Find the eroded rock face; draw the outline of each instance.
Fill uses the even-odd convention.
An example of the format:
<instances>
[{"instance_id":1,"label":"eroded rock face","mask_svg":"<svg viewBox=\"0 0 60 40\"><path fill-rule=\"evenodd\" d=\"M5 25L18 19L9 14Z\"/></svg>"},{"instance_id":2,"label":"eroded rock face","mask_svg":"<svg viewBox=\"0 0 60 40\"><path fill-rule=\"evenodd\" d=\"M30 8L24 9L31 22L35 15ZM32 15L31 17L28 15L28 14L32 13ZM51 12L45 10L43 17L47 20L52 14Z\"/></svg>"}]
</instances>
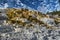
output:
<instances>
[{"instance_id":1,"label":"eroded rock face","mask_svg":"<svg viewBox=\"0 0 60 40\"><path fill-rule=\"evenodd\" d=\"M12 23L12 24L19 24L19 25L26 26L27 25L27 26L34 26L31 23L34 23L37 24L38 23L40 26L42 23L43 25L50 26L52 28L51 26L54 26L55 23L55 21L57 21L58 23L59 19L56 18L50 17L50 15L47 15L47 14L42 14L42 13L40 13L40 12L32 10L32 11L27 9L23 9L22 7L21 9L10 8L10 9L7 9L7 14L6 15L7 15L8 19L7 21L9 21L10 23ZM56 19L56 20L55 19ZM54 22L54 23L53 23Z\"/></svg>"},{"instance_id":2,"label":"eroded rock face","mask_svg":"<svg viewBox=\"0 0 60 40\"><path fill-rule=\"evenodd\" d=\"M45 16L41 13L36 11L32 11L27 9L22 9L24 8L20 9L7 9L7 16L9 21L13 24L16 24L14 23L18 24L23 25L30 24L31 26L33 25L29 23L33 23L31 22L35 23L39 23L42 24L44 23L37 19L39 17L37 16L43 17Z\"/></svg>"},{"instance_id":3,"label":"eroded rock face","mask_svg":"<svg viewBox=\"0 0 60 40\"><path fill-rule=\"evenodd\" d=\"M1 40L5 40L6 39L6 40L45 40L45 39L48 40L48 39L50 40L51 38L52 40L55 39L56 35L57 37L60 37L59 35L60 35L60 29L59 28L60 26L58 25L59 27L57 27L57 25L55 24L55 21L58 22L55 19L57 19L59 17L55 18L50 16L50 15L47 15L47 14L42 14L42 13L33 10L28 10L28 9L15 9L15 8L6 9L6 17L8 18L4 20L3 17L2 18L3 20L0 21L0 38L1 38ZM56 31L55 29L57 29ZM7 33L5 34L5 33ZM52 39L52 38L54 38ZM59 20L59 19L58 19ZM2 25L1 25L2 24ZM57 28L56 27L57 27ZM2 36L2 37L1 37ZM57 39L57 38L56 38ZM60 38L59 39L60 39Z\"/></svg>"}]
</instances>

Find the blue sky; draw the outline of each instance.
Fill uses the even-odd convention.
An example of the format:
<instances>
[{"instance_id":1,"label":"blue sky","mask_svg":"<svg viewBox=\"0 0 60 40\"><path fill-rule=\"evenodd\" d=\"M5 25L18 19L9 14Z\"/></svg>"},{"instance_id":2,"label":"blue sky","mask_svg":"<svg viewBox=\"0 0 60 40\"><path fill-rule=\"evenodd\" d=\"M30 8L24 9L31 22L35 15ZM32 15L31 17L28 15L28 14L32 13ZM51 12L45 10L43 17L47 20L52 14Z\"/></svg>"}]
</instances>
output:
<instances>
[{"instance_id":1,"label":"blue sky","mask_svg":"<svg viewBox=\"0 0 60 40\"><path fill-rule=\"evenodd\" d=\"M30 9L34 10L32 9L40 11L44 13L48 11L51 12L51 11L60 10L60 8L59 1L57 0L0 0L0 8L26 8Z\"/></svg>"}]
</instances>

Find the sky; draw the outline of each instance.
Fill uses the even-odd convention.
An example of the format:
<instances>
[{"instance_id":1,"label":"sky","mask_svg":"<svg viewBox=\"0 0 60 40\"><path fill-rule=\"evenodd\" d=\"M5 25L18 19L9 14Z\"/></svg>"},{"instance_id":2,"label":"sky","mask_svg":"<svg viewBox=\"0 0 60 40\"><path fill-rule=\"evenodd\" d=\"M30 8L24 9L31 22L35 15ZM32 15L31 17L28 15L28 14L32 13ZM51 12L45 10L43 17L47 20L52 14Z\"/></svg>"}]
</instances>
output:
<instances>
[{"instance_id":1,"label":"sky","mask_svg":"<svg viewBox=\"0 0 60 40\"><path fill-rule=\"evenodd\" d=\"M49 12L55 11L58 10L59 12L60 8L60 3L59 5L60 1L58 0L0 0L0 9L3 8L28 8L26 9L36 10L44 13Z\"/></svg>"}]
</instances>

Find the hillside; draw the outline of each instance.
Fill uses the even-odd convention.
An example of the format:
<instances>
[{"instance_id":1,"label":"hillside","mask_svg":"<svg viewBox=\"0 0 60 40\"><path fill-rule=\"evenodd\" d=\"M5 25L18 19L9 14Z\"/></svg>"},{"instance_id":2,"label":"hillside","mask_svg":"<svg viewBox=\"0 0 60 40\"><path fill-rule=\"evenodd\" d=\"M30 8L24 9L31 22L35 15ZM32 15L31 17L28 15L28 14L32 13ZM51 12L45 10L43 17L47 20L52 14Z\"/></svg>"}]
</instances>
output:
<instances>
[{"instance_id":1,"label":"hillside","mask_svg":"<svg viewBox=\"0 0 60 40\"><path fill-rule=\"evenodd\" d=\"M44 14L38 11L35 10L24 9L25 8L17 9L17 8L7 8L7 9L2 9L2 10L0 9L0 32L1 34L0 35L2 37L2 40L4 38L4 39L7 39L6 37L11 38L7 40L10 40L11 39L12 40L15 39L15 40L20 40L21 39L25 40L26 39L26 40L32 40L36 38L36 40L40 40L40 37L42 40L45 40L45 36L47 39L50 39L51 38L53 40L53 37L57 37L57 36L60 37L59 35L60 35L59 33L60 33L60 18L59 15L57 17L54 16L57 15L57 13L59 14L59 12L56 12L56 14L54 14L55 12L51 12L51 13ZM52 13L53 13L53 16ZM50 37L50 38L47 37ZM4 18L6 18L4 19ZM53 33L51 34L51 33ZM52 34L54 34L52 35ZM33 36L35 36L33 37ZM38 37L38 36L40 36ZM4 10L4 11L3 11ZM24 39L23 38L24 38ZM26 38L27 38L27 39Z\"/></svg>"}]
</instances>

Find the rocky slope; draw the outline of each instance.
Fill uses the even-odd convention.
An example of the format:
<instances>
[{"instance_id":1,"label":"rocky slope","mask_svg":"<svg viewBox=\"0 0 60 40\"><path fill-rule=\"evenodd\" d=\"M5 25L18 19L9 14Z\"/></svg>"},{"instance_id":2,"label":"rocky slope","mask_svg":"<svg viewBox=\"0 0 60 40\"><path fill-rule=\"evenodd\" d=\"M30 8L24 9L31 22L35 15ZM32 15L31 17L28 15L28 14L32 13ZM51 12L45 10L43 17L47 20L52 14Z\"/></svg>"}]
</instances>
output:
<instances>
[{"instance_id":1,"label":"rocky slope","mask_svg":"<svg viewBox=\"0 0 60 40\"><path fill-rule=\"evenodd\" d=\"M1 10L0 8L1 13L0 11L0 16L2 16L0 19L0 39L3 40L7 40L5 39L10 40L60 40L59 36L60 38L60 15L57 15L60 13L56 12L58 13L54 15L54 13L52 16L51 12L49 15L49 13L45 14L42 13L34 10L30 10L21 8L22 9L13 8L9 8L7 9L3 9ZM2 11L3 10L5 11ZM56 16L57 16L57 17L56 18ZM5 19L4 20L4 18L5 18Z\"/></svg>"}]
</instances>

